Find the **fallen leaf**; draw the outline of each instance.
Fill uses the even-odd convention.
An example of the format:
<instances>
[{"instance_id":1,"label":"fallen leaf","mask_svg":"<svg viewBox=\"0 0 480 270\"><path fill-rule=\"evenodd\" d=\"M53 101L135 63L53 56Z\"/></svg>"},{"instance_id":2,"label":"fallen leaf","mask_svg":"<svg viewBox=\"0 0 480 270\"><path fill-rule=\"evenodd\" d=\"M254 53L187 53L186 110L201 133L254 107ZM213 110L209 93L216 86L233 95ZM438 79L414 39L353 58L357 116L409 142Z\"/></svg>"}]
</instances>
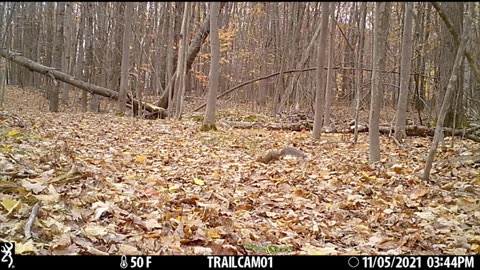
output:
<instances>
[{"instance_id":1,"label":"fallen leaf","mask_svg":"<svg viewBox=\"0 0 480 270\"><path fill-rule=\"evenodd\" d=\"M206 235L210 238L215 239L221 238L222 237L218 234L219 233L211 229L209 230L208 231Z\"/></svg>"},{"instance_id":2,"label":"fallen leaf","mask_svg":"<svg viewBox=\"0 0 480 270\"><path fill-rule=\"evenodd\" d=\"M15 246L15 254L22 254L36 251L35 246L34 248L33 242L34 241L30 240L24 243L16 243Z\"/></svg>"},{"instance_id":3,"label":"fallen leaf","mask_svg":"<svg viewBox=\"0 0 480 270\"><path fill-rule=\"evenodd\" d=\"M21 132L17 130L9 130L11 131L7 132L7 136L12 137L16 137L21 135Z\"/></svg>"},{"instance_id":4,"label":"fallen leaf","mask_svg":"<svg viewBox=\"0 0 480 270\"><path fill-rule=\"evenodd\" d=\"M418 198L422 197L428 193L429 191L428 189L424 188L415 188L410 194L410 198L414 200L418 199Z\"/></svg>"},{"instance_id":5,"label":"fallen leaf","mask_svg":"<svg viewBox=\"0 0 480 270\"><path fill-rule=\"evenodd\" d=\"M86 235L89 236L97 237L98 236L104 236L108 234L108 232L107 228L97 225L89 225L84 228L84 230Z\"/></svg>"},{"instance_id":6,"label":"fallen leaf","mask_svg":"<svg viewBox=\"0 0 480 270\"><path fill-rule=\"evenodd\" d=\"M169 186L169 192L173 192L179 188L179 186L177 185L171 185L173 186Z\"/></svg>"},{"instance_id":7,"label":"fallen leaf","mask_svg":"<svg viewBox=\"0 0 480 270\"><path fill-rule=\"evenodd\" d=\"M139 156L135 159L135 163L140 164L144 163L146 160L146 156Z\"/></svg>"},{"instance_id":8,"label":"fallen leaf","mask_svg":"<svg viewBox=\"0 0 480 270\"><path fill-rule=\"evenodd\" d=\"M9 212L12 211L19 201L13 199L5 198L1 201L2 206Z\"/></svg>"},{"instance_id":9,"label":"fallen leaf","mask_svg":"<svg viewBox=\"0 0 480 270\"><path fill-rule=\"evenodd\" d=\"M193 180L196 185L203 186L205 185L205 182L202 180L198 178L194 178Z\"/></svg>"},{"instance_id":10,"label":"fallen leaf","mask_svg":"<svg viewBox=\"0 0 480 270\"><path fill-rule=\"evenodd\" d=\"M119 247L119 252L123 255L141 255L141 253L138 249L137 247L131 245L125 244L121 244Z\"/></svg>"},{"instance_id":11,"label":"fallen leaf","mask_svg":"<svg viewBox=\"0 0 480 270\"><path fill-rule=\"evenodd\" d=\"M308 244L301 248L301 250L305 251L307 254L308 255L334 255L338 254L338 251L333 247L319 247L313 246L307 243Z\"/></svg>"},{"instance_id":12,"label":"fallen leaf","mask_svg":"<svg viewBox=\"0 0 480 270\"><path fill-rule=\"evenodd\" d=\"M43 183L32 183L24 179L22 179L22 186L26 189L31 191L35 194L37 194L44 190L47 186L42 184Z\"/></svg>"},{"instance_id":13,"label":"fallen leaf","mask_svg":"<svg viewBox=\"0 0 480 270\"><path fill-rule=\"evenodd\" d=\"M212 253L212 249L208 247L202 247L196 246L194 247L193 248L194 254L197 255L211 255Z\"/></svg>"}]
</instances>

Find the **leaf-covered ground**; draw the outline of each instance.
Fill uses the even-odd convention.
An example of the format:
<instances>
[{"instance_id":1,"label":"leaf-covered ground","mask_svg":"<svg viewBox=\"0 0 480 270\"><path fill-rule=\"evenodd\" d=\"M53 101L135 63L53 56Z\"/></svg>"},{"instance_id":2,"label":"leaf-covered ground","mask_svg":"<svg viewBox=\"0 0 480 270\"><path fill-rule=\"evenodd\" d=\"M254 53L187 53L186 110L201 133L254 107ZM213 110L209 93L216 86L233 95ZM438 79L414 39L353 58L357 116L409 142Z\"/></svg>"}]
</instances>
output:
<instances>
[{"instance_id":1,"label":"leaf-covered ground","mask_svg":"<svg viewBox=\"0 0 480 270\"><path fill-rule=\"evenodd\" d=\"M386 137L382 137L382 163L368 166L368 137L361 133L359 145L354 146L339 135L324 135L320 141L311 140L310 132L272 131L261 129L231 129L223 126L216 132L199 132L200 123L191 116L179 121L133 119L112 114L47 113L41 96L10 88L6 97L6 109L0 113L0 240L16 241L16 253L55 254L381 254L476 254L480 252L480 181L478 170L468 163L442 162L434 165L431 182L419 178L430 142L430 138L408 138L407 147L401 148ZM270 150L293 145L307 153L308 159L285 158L269 164L255 162L256 158ZM478 153L480 145L456 139L453 144L447 139L445 148L440 149L436 160L444 160L456 156ZM27 240L24 226L37 202L41 208L30 229L31 237Z\"/></svg>"}]
</instances>

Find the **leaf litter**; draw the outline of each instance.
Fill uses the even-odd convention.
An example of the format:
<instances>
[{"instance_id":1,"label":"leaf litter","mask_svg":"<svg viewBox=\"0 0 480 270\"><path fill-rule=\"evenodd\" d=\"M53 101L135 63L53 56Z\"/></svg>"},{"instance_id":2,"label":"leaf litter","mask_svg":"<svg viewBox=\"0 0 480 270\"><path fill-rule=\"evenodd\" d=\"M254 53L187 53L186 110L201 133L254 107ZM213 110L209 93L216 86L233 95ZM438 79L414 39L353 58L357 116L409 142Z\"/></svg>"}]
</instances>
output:
<instances>
[{"instance_id":1,"label":"leaf litter","mask_svg":"<svg viewBox=\"0 0 480 270\"><path fill-rule=\"evenodd\" d=\"M382 163L368 165L368 138L362 133L358 145L327 143L339 140L339 135L324 135L320 141L311 140L309 131L300 132L221 128L216 132L200 132L199 123L188 118L182 121L166 120L149 121L105 114L41 113L25 110L1 111L0 172L4 173L0 179L0 240L16 241L16 254L152 254L308 254L312 255L359 254L478 254L480 250L480 180L477 169L464 164L450 164L434 167L431 181L423 181L419 177L430 142L428 138L411 137L407 139L408 148L401 148L382 136ZM293 145L309 154L308 160L285 158L270 164L256 163L256 158L267 151ZM35 203L40 203L41 209L31 229L32 239L26 239L23 228ZM450 158L457 154L454 148L439 149L438 160ZM456 141L456 146L474 150L479 146L467 141Z\"/></svg>"}]
</instances>

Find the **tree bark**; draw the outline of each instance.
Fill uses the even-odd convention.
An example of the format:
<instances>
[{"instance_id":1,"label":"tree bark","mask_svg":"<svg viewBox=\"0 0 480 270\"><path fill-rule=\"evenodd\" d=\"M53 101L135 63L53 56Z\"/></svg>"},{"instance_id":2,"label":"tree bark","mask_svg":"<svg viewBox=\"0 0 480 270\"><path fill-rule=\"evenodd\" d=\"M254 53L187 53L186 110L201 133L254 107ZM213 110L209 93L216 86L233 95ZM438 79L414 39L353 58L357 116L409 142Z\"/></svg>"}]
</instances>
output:
<instances>
[{"instance_id":1,"label":"tree bark","mask_svg":"<svg viewBox=\"0 0 480 270\"><path fill-rule=\"evenodd\" d=\"M118 102L118 111L123 114L125 113L126 109L126 103L128 88L128 81L130 63L129 59L130 51L130 47L132 31L131 26L133 7L133 2L127 2L124 14L124 28L123 33L122 52L121 65L120 86Z\"/></svg>"},{"instance_id":2,"label":"tree bark","mask_svg":"<svg viewBox=\"0 0 480 270\"><path fill-rule=\"evenodd\" d=\"M86 35L85 31L86 19L85 19L87 15L86 8L87 3L80 3L80 22L78 36L77 38L78 42L79 51L78 56L78 61L79 63L77 67L77 77L81 80L87 81L87 74L85 68L85 47L83 43L85 39ZM81 93L81 111L86 113L87 109L88 101L87 102L88 92L83 90Z\"/></svg>"},{"instance_id":3,"label":"tree bark","mask_svg":"<svg viewBox=\"0 0 480 270\"><path fill-rule=\"evenodd\" d=\"M97 41L95 37L99 35L93 30L97 23L97 20L95 15L96 5L98 3L88 2L87 4L88 8L87 29L87 33L86 42L88 50L86 52L86 61L88 69L88 82L92 84L96 84L97 72L96 68L98 65L96 59L99 59L94 55L97 45ZM99 97L92 93L89 105L89 110L92 112L99 112Z\"/></svg>"},{"instance_id":4,"label":"tree bark","mask_svg":"<svg viewBox=\"0 0 480 270\"><path fill-rule=\"evenodd\" d=\"M355 116L354 139L354 143L357 143L358 139L358 129L359 115L361 102L363 79L363 72L361 68L363 63L365 31L366 18L367 6L366 1L361 3L360 13L359 38L357 39L358 45L356 48L355 73L355 102L356 100L355 109Z\"/></svg>"},{"instance_id":5,"label":"tree bark","mask_svg":"<svg viewBox=\"0 0 480 270\"><path fill-rule=\"evenodd\" d=\"M62 62L64 57L64 21L65 9L65 3L59 2L57 6L56 26L55 51L53 63L53 66L57 67L58 69L62 70L63 68ZM51 92L49 96L49 110L52 112L59 112L59 97L62 85L61 83L55 83L55 85L51 88Z\"/></svg>"},{"instance_id":6,"label":"tree bark","mask_svg":"<svg viewBox=\"0 0 480 270\"><path fill-rule=\"evenodd\" d=\"M400 89L399 96L396 113L395 132L395 138L399 141L406 137L405 129L406 121L406 116L408 101L408 96L410 81L410 72L412 52L412 32L413 10L413 2L405 2L405 13L402 45L401 64L400 85Z\"/></svg>"},{"instance_id":7,"label":"tree bark","mask_svg":"<svg viewBox=\"0 0 480 270\"><path fill-rule=\"evenodd\" d=\"M199 30L198 30L189 47L188 50L186 61L186 72L190 70L195 59L197 55L200 50L203 43L209 34L210 32L210 17L207 17L202 25ZM226 2L221 2L220 5L220 10L225 6Z\"/></svg>"},{"instance_id":8,"label":"tree bark","mask_svg":"<svg viewBox=\"0 0 480 270\"><path fill-rule=\"evenodd\" d=\"M328 65L325 93L325 103L324 122L324 126L329 127L331 126L331 106L334 92L333 91L333 86L335 85L334 76L334 70L333 68L335 64L334 61L335 57L335 25L332 20L330 24L329 42ZM331 11L330 12L330 16L333 17L335 16L335 2L331 2L330 7Z\"/></svg>"},{"instance_id":9,"label":"tree bark","mask_svg":"<svg viewBox=\"0 0 480 270\"><path fill-rule=\"evenodd\" d=\"M181 37L179 43L176 75L175 80L175 118L180 119L182 115L183 111L183 106L185 89L186 75L187 77L186 68L186 61L187 39L188 27L190 15L190 11L191 3L185 2L185 7L182 22L181 30L180 35Z\"/></svg>"},{"instance_id":10,"label":"tree bark","mask_svg":"<svg viewBox=\"0 0 480 270\"><path fill-rule=\"evenodd\" d=\"M186 55L186 66L183 73L187 73L190 70L193 63L200 50L203 43L210 31L210 19L211 18L207 17L200 28L196 33L188 48ZM165 89L161 96L160 100L156 104L161 107L165 108L169 107L174 95L177 90L176 84L173 84L176 86L169 89ZM220 10L222 9L226 2L221 2ZM173 77L176 76L175 73L171 76ZM170 82L166 81L167 86ZM174 62L172 55L172 63ZM169 26L173 28L173 25ZM179 59L176 60L179 61Z\"/></svg>"},{"instance_id":11,"label":"tree bark","mask_svg":"<svg viewBox=\"0 0 480 270\"><path fill-rule=\"evenodd\" d=\"M220 53L219 37L218 28L218 19L220 8L220 2L210 2L210 33L211 55L211 62L209 76L209 89L207 97L207 104L205 116L203 125L201 130L216 130L215 121L216 101L216 97L218 90L219 83Z\"/></svg>"},{"instance_id":12,"label":"tree bark","mask_svg":"<svg viewBox=\"0 0 480 270\"><path fill-rule=\"evenodd\" d=\"M323 122L324 107L325 91L325 70L324 68L326 55L328 44L327 33L328 35L329 9L329 2L322 2L321 28L320 37L317 49L317 64L316 79L315 112L314 123L312 135L313 139L319 139Z\"/></svg>"},{"instance_id":13,"label":"tree bark","mask_svg":"<svg viewBox=\"0 0 480 270\"><path fill-rule=\"evenodd\" d=\"M369 121L369 162L375 162L380 160L380 146L379 129L380 113L382 97L382 79L380 76L381 65L385 62L385 54L387 38L386 33L387 33L388 17L388 4L384 2L376 2L375 5L374 41L373 48L373 62L371 98Z\"/></svg>"}]
</instances>

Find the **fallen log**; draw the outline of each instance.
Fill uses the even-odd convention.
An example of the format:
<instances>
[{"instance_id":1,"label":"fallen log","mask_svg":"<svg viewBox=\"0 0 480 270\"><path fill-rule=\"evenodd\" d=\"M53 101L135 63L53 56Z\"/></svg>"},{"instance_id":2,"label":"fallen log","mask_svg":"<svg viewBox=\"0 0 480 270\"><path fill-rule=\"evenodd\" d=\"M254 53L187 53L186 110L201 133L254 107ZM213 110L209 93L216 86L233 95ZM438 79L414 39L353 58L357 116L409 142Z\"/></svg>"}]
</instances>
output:
<instances>
[{"instance_id":1,"label":"fallen log","mask_svg":"<svg viewBox=\"0 0 480 270\"><path fill-rule=\"evenodd\" d=\"M457 129L444 127L443 132L445 137L450 136L464 137L476 142L480 142L480 137L474 133L479 129L477 127L473 128L465 129ZM423 126L408 125L406 128L406 132L408 136L423 136L421 137L433 136L435 132L435 128ZM379 131L383 134L389 134L390 132L394 132L394 128L385 127L381 127Z\"/></svg>"},{"instance_id":2,"label":"fallen log","mask_svg":"<svg viewBox=\"0 0 480 270\"><path fill-rule=\"evenodd\" d=\"M480 129L480 127L474 127L466 129L456 129L444 127L444 137L452 136L463 137L467 138L476 142L480 142L480 136L474 133ZM409 136L415 136L424 137L433 136L435 131L434 127L421 126L411 125L406 125L406 134ZM380 133L385 135L389 135L394 133L394 128L387 125L381 125L379 128ZM358 132L368 132L369 128L365 125L360 125ZM341 133L354 133L353 126L349 128L339 131Z\"/></svg>"},{"instance_id":3,"label":"fallen log","mask_svg":"<svg viewBox=\"0 0 480 270\"><path fill-rule=\"evenodd\" d=\"M308 122L302 123L273 123L251 122L229 121L224 120L219 122L220 125L236 128L245 129L259 128L263 128L271 130L285 130L294 131L311 130L311 124L307 123Z\"/></svg>"},{"instance_id":4,"label":"fallen log","mask_svg":"<svg viewBox=\"0 0 480 270\"><path fill-rule=\"evenodd\" d=\"M225 120L218 123L222 125L230 127L243 129L262 128L272 130L286 130L293 131L312 130L312 123L308 121L304 121L293 123L281 123L271 122L273 123L255 122L227 121ZM464 137L476 142L480 142L480 136L476 134L480 127L473 127L466 129L462 129L444 128L444 136L451 136ZM423 137L434 136L435 128L425 126L407 125L406 128L406 132L408 136L416 136ZM381 125L379 130L381 134L389 135L394 133L394 128L386 125ZM353 127L332 132L324 132L327 133L354 133ZM359 125L359 132L368 132L368 126L364 125Z\"/></svg>"},{"instance_id":5,"label":"fallen log","mask_svg":"<svg viewBox=\"0 0 480 270\"><path fill-rule=\"evenodd\" d=\"M100 95L114 100L118 100L118 92L114 91L110 89L88 83L80 80L55 68L46 66L27 58L18 53L9 51L4 49L0 49L0 55L5 58L30 70L52 78L52 79L61 81L93 94ZM145 102L140 102L136 99L130 98L127 102L137 107L141 104L149 118L165 118L167 114L165 109Z\"/></svg>"},{"instance_id":6,"label":"fallen log","mask_svg":"<svg viewBox=\"0 0 480 270\"><path fill-rule=\"evenodd\" d=\"M480 156L458 156L460 157L455 157L444 160L438 161L436 162L437 166L442 167L444 167L457 163L460 165L469 165L478 164L476 165L477 167L479 163L480 165Z\"/></svg>"}]
</instances>

